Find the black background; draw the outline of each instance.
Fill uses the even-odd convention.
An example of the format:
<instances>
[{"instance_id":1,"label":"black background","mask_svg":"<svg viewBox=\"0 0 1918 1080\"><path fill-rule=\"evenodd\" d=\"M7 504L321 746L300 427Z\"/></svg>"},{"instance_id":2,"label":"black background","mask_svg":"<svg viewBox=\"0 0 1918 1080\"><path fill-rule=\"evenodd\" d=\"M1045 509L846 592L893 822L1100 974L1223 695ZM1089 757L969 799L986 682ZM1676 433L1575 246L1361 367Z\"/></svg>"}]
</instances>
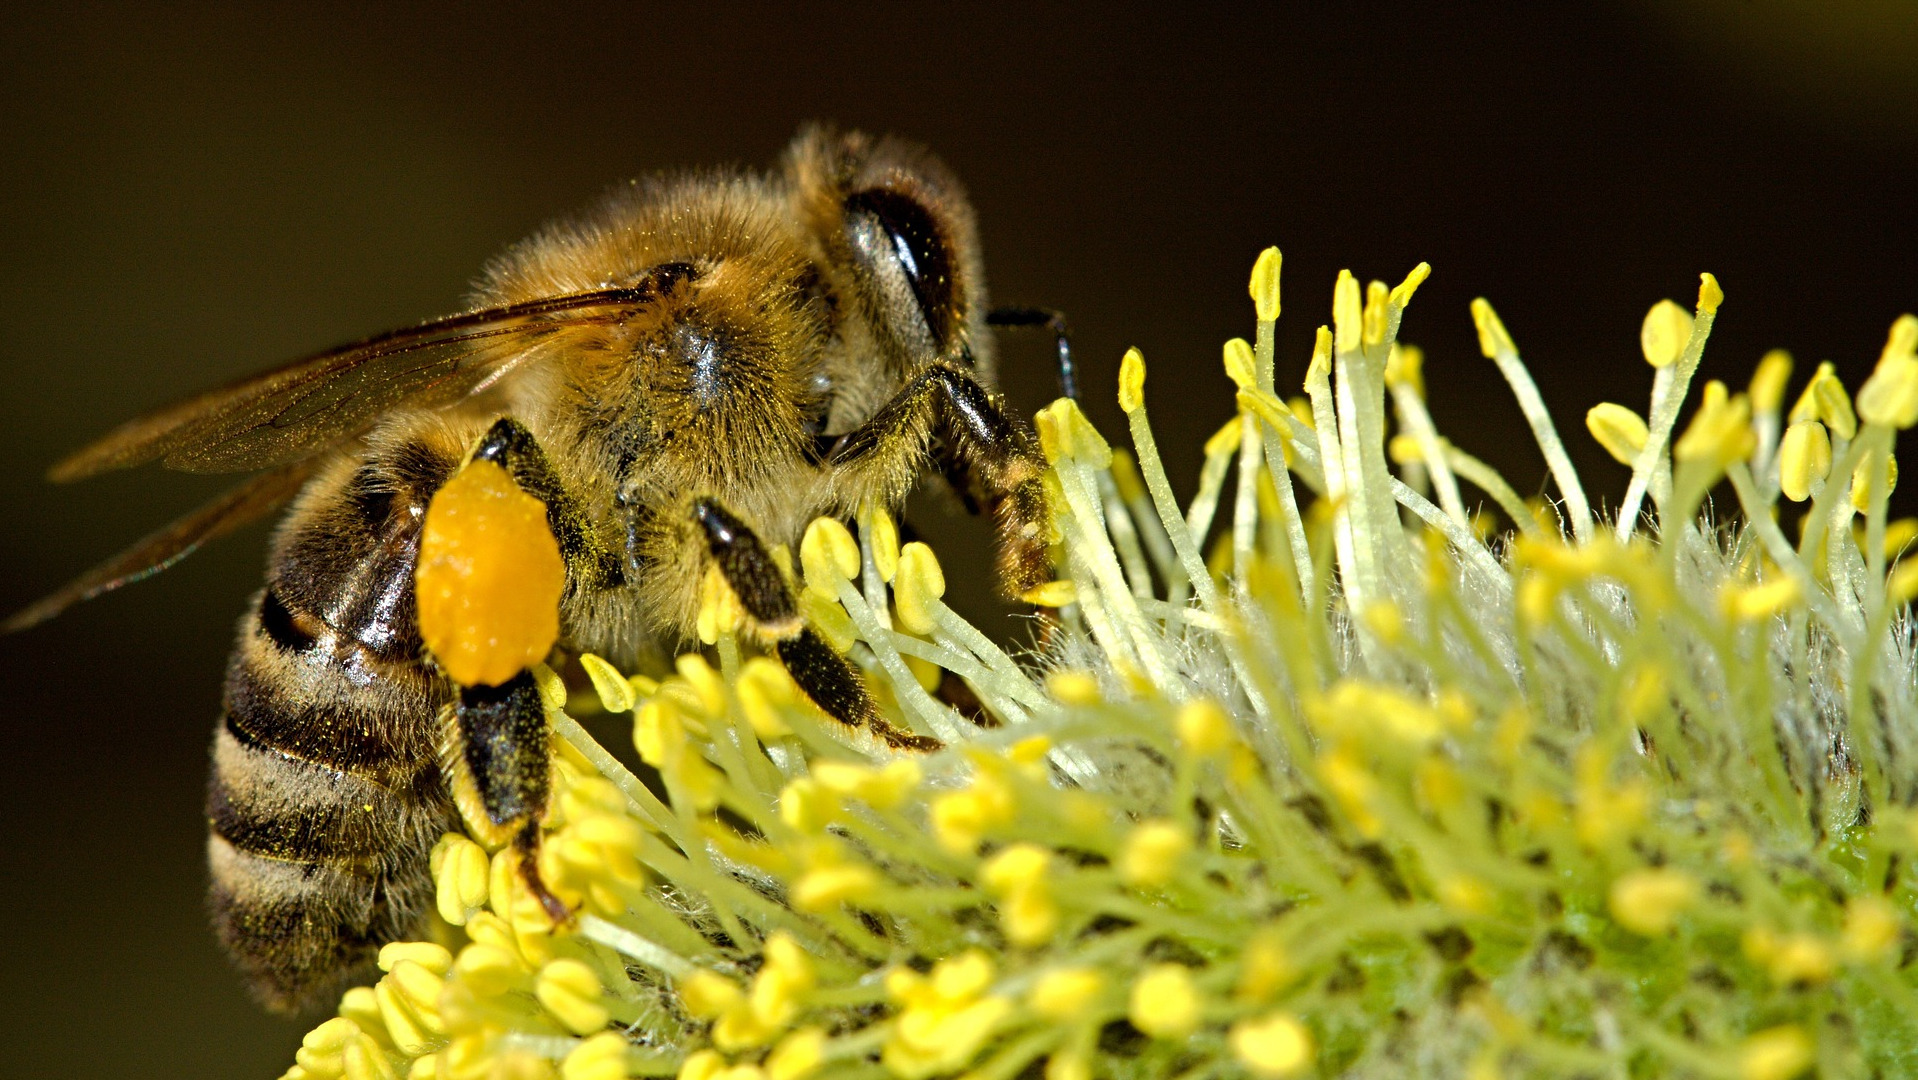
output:
<instances>
[{"instance_id":1,"label":"black background","mask_svg":"<svg viewBox=\"0 0 1918 1080\"><path fill-rule=\"evenodd\" d=\"M452 309L486 256L621 177L673 166L771 162L802 119L821 118L926 140L969 185L980 216L995 299L1063 307L1075 321L1093 418L1119 434L1113 379L1122 348L1137 343L1152 363L1148 396L1175 479L1196 475L1199 441L1230 414L1219 342L1252 331L1245 277L1261 246L1285 250L1280 380L1295 386L1339 268L1395 283L1422 258L1436 267L1406 319L1404 336L1427 347L1431 404L1442 429L1532 492L1545 470L1492 366L1477 354L1466 304L1481 293L1498 305L1600 501L1615 502L1625 478L1583 435L1583 410L1604 398L1643 407L1650 376L1637 353L1639 319L1662 296L1692 306L1699 270L1715 272L1727 294L1704 374L1741 384L1767 347L1834 360L1855 388L1897 314L1918 306L1912 247L1918 165L1918 94L1908 66L1918 35L1902 3L1823 6L1700 1L1659 7L1553 4L1502 9L1344 4L1173 16L1170 8L987 9L960 23L889 8L740 9L692 16L694 5L525 8L204 9L192 15L77 3L0 22L0 488L0 607L15 608L217 489L220 480L143 471L56 490L39 479L51 459L135 412L277 360ZM207 935L200 906L204 751L234 617L257 582L264 530L258 527L152 581L0 645L0 798L6 835L0 928L0 1073L271 1076L288 1064L302 1026L265 1018L248 1002ZM1048 400L1045 346L1029 340L1006 348L1007 390L1028 411ZM974 538L941 547L951 560L980 534L934 514L921 528Z\"/></svg>"}]
</instances>

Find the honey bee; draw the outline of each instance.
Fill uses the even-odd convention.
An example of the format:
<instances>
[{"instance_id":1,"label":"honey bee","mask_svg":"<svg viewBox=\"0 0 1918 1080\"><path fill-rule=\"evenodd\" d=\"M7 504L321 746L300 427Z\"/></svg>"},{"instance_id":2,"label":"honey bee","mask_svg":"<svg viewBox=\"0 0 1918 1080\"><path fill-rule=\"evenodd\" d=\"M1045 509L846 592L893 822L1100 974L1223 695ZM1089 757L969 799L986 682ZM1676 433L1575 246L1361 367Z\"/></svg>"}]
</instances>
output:
<instances>
[{"instance_id":1,"label":"honey bee","mask_svg":"<svg viewBox=\"0 0 1918 1080\"><path fill-rule=\"evenodd\" d=\"M704 577L715 569L737 597L749 631L825 712L905 750L938 744L884 723L855 667L807 626L773 553L821 515L852 521L863 507L898 510L912 484L934 467L995 522L1001 586L1015 598L1048 579L1042 456L994 392L992 325L1050 325L1058 332L1063 386L1072 386L1063 322L1034 308L988 313L973 214L957 182L929 152L902 141L816 127L803 130L771 173L712 171L637 181L506 251L485 269L467 311L303 359L134 420L53 467L58 482L155 461L186 472L257 472L225 497L174 523L9 621L14 630L170 564L214 536L291 503L272 541L265 583L241 621L213 741L208 793L210 905L218 936L262 1002L279 1012L303 1009L366 971L379 945L414 931L431 904L427 852L459 820L531 850L548 793L548 722L529 669L496 683L455 677L421 640L415 584L424 519L437 491L463 470L490 461L539 502L565 565L558 648L626 661L683 644L694 631Z\"/></svg>"}]
</instances>

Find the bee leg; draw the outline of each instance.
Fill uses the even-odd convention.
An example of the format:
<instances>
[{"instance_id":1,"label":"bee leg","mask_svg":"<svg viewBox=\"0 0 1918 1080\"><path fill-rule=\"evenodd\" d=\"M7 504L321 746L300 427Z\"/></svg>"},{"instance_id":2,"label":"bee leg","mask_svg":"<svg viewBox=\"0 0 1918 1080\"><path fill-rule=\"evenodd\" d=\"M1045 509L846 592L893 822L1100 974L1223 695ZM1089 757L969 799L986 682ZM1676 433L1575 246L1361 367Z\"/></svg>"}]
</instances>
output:
<instances>
[{"instance_id":1,"label":"bee leg","mask_svg":"<svg viewBox=\"0 0 1918 1080\"><path fill-rule=\"evenodd\" d=\"M1002 591L1015 600L1051 579L1048 515L1042 480L1046 465L1027 429L1007 415L979 383L954 367L939 363L920 374L864 424L841 437L829 457L834 465L850 469L887 467L920 460L925 434L936 435L945 456L947 476L993 516L998 533L998 571Z\"/></svg>"},{"instance_id":2,"label":"bee leg","mask_svg":"<svg viewBox=\"0 0 1918 1080\"><path fill-rule=\"evenodd\" d=\"M867 728L896 749L930 751L942 746L937 739L899 730L881 717L856 668L804 623L794 597L778 567L752 530L711 498L699 498L693 503L693 516L705 536L712 559L741 604L771 644L799 687L828 714L850 726Z\"/></svg>"},{"instance_id":3,"label":"bee leg","mask_svg":"<svg viewBox=\"0 0 1918 1080\"><path fill-rule=\"evenodd\" d=\"M1054 334L1057 353L1057 368L1061 396L1078 401L1078 390L1070 340L1070 330L1063 313L1053 309L1022 307L1003 307L990 310L985 318L989 326L1015 328L1044 327Z\"/></svg>"},{"instance_id":4,"label":"bee leg","mask_svg":"<svg viewBox=\"0 0 1918 1080\"><path fill-rule=\"evenodd\" d=\"M548 522L568 568L568 578L578 585L593 588L610 588L622 584L625 576L620 554L599 543L578 503L566 489L530 430L509 416L496 421L476 446L471 459L492 461L506 469L520 488L546 505Z\"/></svg>"},{"instance_id":5,"label":"bee leg","mask_svg":"<svg viewBox=\"0 0 1918 1080\"><path fill-rule=\"evenodd\" d=\"M452 711L454 741L450 756L453 793L470 828L491 844L511 841L522 854L521 872L530 890L557 923L570 916L567 907L545 887L537 869L540 823L550 793L549 730L544 702L531 672L523 671L500 686L460 686Z\"/></svg>"}]
</instances>

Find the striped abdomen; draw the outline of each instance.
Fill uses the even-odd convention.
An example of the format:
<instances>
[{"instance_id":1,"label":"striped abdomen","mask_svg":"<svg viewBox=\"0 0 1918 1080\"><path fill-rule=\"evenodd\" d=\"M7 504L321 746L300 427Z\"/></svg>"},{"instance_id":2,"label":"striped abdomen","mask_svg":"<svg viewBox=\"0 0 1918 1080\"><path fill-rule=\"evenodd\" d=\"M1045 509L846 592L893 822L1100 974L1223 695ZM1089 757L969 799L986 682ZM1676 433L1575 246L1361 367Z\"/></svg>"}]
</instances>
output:
<instances>
[{"instance_id":1,"label":"striped abdomen","mask_svg":"<svg viewBox=\"0 0 1918 1080\"><path fill-rule=\"evenodd\" d=\"M214 735L208 792L210 904L218 936L268 1006L287 1012L312 1003L367 967L381 944L407 935L432 901L427 853L454 818L438 764L439 710L447 690L421 662L412 587L421 519L428 499L457 459L410 446L371 461L343 462L311 483L275 537L266 587L243 620L227 676L223 715Z\"/></svg>"}]
</instances>

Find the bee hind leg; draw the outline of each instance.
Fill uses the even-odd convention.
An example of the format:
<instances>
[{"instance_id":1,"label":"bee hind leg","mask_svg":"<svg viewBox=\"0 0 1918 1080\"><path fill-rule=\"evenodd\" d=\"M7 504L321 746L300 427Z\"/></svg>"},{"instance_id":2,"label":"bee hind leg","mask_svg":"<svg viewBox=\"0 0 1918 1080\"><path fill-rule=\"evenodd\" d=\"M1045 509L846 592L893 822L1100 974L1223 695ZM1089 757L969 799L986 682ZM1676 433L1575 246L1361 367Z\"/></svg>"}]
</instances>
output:
<instances>
[{"instance_id":1,"label":"bee hind leg","mask_svg":"<svg viewBox=\"0 0 1918 1080\"><path fill-rule=\"evenodd\" d=\"M537 855L540 841L540 821L546 807L550 788L550 736L544 700L531 673L524 671L499 686L461 686L451 709L450 771L455 799L469 828L490 844L512 843L521 854L520 870L530 890L557 924L571 916L565 904L552 894L539 876Z\"/></svg>"},{"instance_id":2,"label":"bee hind leg","mask_svg":"<svg viewBox=\"0 0 1918 1080\"><path fill-rule=\"evenodd\" d=\"M851 727L865 727L896 749L930 751L942 746L938 739L899 730L880 715L856 668L804 623L795 600L780 570L756 535L743 522L709 497L695 500L692 513L707 542L708 550L718 570L802 690L828 714Z\"/></svg>"}]
</instances>

